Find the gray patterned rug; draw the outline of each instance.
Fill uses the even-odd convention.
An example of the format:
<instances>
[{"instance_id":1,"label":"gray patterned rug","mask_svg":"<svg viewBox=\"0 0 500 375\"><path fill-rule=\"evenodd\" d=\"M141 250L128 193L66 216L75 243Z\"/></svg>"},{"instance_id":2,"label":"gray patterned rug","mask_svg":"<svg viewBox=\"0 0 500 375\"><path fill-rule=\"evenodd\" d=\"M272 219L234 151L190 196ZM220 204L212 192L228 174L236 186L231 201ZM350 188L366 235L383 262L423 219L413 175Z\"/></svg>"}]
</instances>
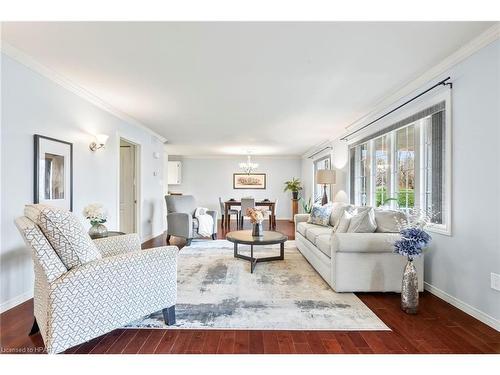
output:
<instances>
[{"instance_id":1,"label":"gray patterned rug","mask_svg":"<svg viewBox=\"0 0 500 375\"><path fill-rule=\"evenodd\" d=\"M250 262L233 258L233 244L225 240L198 241L180 251L178 259L178 301L176 306L177 322L175 328L208 329L344 330L390 330L366 305L352 293L335 293L309 264L296 248L294 241L287 241L285 251L285 260L262 263L258 263L253 274L250 273ZM140 320L128 324L126 328L167 328L160 311ZM254 255L259 257L279 254L279 246L255 247ZM242 252L248 251L249 247L241 246Z\"/></svg>"}]
</instances>

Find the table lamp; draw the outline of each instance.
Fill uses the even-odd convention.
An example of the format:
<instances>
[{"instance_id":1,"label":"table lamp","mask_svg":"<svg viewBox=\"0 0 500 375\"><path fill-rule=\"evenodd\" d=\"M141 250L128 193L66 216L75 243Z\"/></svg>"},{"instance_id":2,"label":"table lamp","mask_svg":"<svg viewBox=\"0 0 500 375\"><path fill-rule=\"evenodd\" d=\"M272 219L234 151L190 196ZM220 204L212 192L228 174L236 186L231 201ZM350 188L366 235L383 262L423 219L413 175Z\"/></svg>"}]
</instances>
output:
<instances>
[{"instance_id":1,"label":"table lamp","mask_svg":"<svg viewBox=\"0 0 500 375\"><path fill-rule=\"evenodd\" d=\"M323 190L322 205L324 205L328 203L328 199L326 191L326 186L329 185L335 184L336 180L336 175L334 170L319 170L317 171L316 172L315 178L316 180L316 184L322 184L323 186Z\"/></svg>"}]
</instances>

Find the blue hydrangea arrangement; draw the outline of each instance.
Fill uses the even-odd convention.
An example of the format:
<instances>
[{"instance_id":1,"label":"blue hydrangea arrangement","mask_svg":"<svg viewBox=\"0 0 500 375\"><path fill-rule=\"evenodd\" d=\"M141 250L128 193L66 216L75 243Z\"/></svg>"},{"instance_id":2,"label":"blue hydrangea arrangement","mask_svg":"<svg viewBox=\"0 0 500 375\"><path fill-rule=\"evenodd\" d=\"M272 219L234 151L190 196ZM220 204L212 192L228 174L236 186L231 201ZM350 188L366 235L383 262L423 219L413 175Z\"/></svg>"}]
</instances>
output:
<instances>
[{"instance_id":1,"label":"blue hydrangea arrangement","mask_svg":"<svg viewBox=\"0 0 500 375\"><path fill-rule=\"evenodd\" d=\"M400 231L401 239L395 241L394 245L395 249L394 252L407 257L410 261L421 255L424 248L428 246L431 240L431 236L420 227L408 227L410 228L405 228Z\"/></svg>"}]
</instances>

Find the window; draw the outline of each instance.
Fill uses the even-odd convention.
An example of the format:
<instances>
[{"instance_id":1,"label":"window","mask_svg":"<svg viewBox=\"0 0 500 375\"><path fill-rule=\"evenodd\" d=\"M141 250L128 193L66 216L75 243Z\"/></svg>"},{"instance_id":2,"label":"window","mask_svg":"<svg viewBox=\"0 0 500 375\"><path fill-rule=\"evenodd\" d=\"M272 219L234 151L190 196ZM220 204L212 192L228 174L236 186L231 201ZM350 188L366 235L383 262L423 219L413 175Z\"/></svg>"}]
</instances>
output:
<instances>
[{"instance_id":1,"label":"window","mask_svg":"<svg viewBox=\"0 0 500 375\"><path fill-rule=\"evenodd\" d=\"M331 157L332 156L328 155L314 161L314 176L316 175L316 171L321 170L327 169L331 169ZM315 184L314 187L314 195L315 199L322 196L323 194L323 185ZM329 201L331 201L331 191L332 190L327 187L327 196Z\"/></svg>"},{"instance_id":2,"label":"window","mask_svg":"<svg viewBox=\"0 0 500 375\"><path fill-rule=\"evenodd\" d=\"M448 187L450 177L446 160L450 160L447 143L446 110L446 101L442 101L394 124L350 146L349 154L350 168L350 202L357 205L383 206L408 210L412 208L419 208L431 214L433 227L436 231L449 234L449 198L450 192Z\"/></svg>"}]
</instances>

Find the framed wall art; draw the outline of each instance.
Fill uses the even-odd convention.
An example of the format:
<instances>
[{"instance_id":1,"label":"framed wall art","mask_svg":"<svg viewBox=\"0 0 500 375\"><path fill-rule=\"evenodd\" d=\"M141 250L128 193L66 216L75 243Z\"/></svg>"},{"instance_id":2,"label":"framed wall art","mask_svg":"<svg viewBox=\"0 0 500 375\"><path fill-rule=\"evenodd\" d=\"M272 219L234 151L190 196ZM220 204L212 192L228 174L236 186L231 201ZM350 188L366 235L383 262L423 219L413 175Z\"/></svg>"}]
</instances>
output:
<instances>
[{"instance_id":1,"label":"framed wall art","mask_svg":"<svg viewBox=\"0 0 500 375\"><path fill-rule=\"evenodd\" d=\"M248 174L244 173L233 173L233 189L266 189L266 173L252 173Z\"/></svg>"},{"instance_id":2,"label":"framed wall art","mask_svg":"<svg viewBox=\"0 0 500 375\"><path fill-rule=\"evenodd\" d=\"M72 211L73 207L73 147L72 143L36 134L34 136L34 203L40 203L58 207L65 208Z\"/></svg>"}]
</instances>

